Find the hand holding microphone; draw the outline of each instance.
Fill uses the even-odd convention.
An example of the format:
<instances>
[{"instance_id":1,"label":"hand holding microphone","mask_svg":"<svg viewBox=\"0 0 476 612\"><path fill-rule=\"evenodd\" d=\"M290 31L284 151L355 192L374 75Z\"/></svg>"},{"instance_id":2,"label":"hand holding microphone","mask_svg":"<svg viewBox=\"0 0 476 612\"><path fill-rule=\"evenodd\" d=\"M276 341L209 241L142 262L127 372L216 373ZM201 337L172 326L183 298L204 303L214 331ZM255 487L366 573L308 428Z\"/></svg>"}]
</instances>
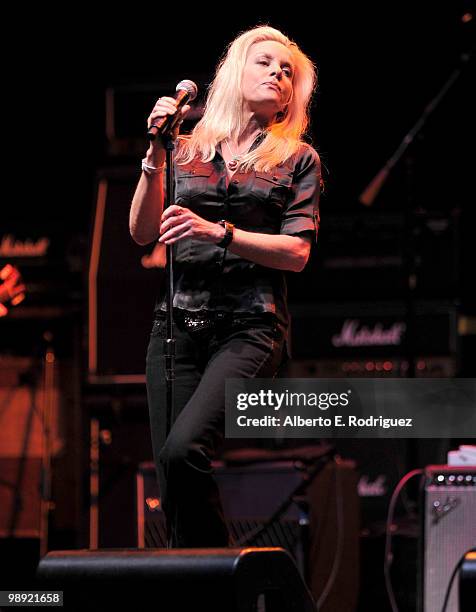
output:
<instances>
[{"instance_id":1,"label":"hand holding microphone","mask_svg":"<svg viewBox=\"0 0 476 612\"><path fill-rule=\"evenodd\" d=\"M176 137L178 133L179 125L190 109L190 106L186 103L196 98L198 88L194 82L187 80L183 80L177 85L175 97L163 97L159 98L148 119L148 130L147 134L150 141L161 140L160 136L171 133Z\"/></svg>"}]
</instances>

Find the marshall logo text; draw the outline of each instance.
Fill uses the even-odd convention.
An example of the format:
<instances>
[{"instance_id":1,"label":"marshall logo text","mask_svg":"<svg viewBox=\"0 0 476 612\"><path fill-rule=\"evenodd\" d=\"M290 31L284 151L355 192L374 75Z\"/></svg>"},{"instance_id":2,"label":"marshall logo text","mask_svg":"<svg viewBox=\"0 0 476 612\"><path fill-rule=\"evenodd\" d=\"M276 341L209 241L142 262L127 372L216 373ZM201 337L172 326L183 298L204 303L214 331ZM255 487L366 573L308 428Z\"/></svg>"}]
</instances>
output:
<instances>
[{"instance_id":1,"label":"marshall logo text","mask_svg":"<svg viewBox=\"0 0 476 612\"><path fill-rule=\"evenodd\" d=\"M333 347L381 346L396 345L401 345L406 326L404 322L395 322L389 328L385 329L383 323L377 323L372 327L361 325L360 321L356 319L346 319L339 334L335 334L332 338Z\"/></svg>"},{"instance_id":2,"label":"marshall logo text","mask_svg":"<svg viewBox=\"0 0 476 612\"><path fill-rule=\"evenodd\" d=\"M50 242L49 238L43 237L35 241L27 239L25 240L17 240L11 235L6 235L1 238L0 245L0 257L7 258L34 257L42 257L46 255Z\"/></svg>"}]
</instances>

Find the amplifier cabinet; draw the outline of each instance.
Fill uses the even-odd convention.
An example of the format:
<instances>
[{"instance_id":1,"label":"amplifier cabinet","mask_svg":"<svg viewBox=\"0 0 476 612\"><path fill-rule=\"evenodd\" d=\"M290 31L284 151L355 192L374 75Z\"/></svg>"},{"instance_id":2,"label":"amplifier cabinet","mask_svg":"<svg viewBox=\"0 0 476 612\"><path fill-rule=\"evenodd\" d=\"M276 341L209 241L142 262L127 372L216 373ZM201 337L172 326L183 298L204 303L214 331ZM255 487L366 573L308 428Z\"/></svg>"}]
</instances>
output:
<instances>
[{"instance_id":1,"label":"amplifier cabinet","mask_svg":"<svg viewBox=\"0 0 476 612\"><path fill-rule=\"evenodd\" d=\"M425 471L423 494L423 534L421 552L420 609L424 612L434 612L442 609L447 588L454 569L464 554L476 545L476 466L468 467L445 466L428 466ZM458 612L458 581L456 576L446 612Z\"/></svg>"}]
</instances>

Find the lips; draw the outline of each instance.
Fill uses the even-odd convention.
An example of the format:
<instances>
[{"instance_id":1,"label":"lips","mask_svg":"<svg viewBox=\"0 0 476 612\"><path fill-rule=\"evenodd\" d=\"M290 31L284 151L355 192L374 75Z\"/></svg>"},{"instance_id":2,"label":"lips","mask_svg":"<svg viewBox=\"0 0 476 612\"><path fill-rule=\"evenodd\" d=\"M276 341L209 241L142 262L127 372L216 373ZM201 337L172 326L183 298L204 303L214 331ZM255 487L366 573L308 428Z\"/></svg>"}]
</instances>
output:
<instances>
[{"instance_id":1,"label":"lips","mask_svg":"<svg viewBox=\"0 0 476 612\"><path fill-rule=\"evenodd\" d=\"M281 92L280 88L276 83L270 82L266 82L262 84L269 86L273 88L280 93Z\"/></svg>"}]
</instances>

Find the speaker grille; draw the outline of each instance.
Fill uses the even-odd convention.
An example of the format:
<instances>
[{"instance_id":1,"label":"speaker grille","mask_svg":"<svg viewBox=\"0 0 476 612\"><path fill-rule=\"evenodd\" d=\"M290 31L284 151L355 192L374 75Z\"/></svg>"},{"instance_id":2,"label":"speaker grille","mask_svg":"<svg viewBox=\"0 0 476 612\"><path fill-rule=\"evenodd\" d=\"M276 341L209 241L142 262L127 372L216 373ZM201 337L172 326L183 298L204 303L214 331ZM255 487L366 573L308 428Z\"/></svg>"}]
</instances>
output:
<instances>
[{"instance_id":1,"label":"speaker grille","mask_svg":"<svg viewBox=\"0 0 476 612\"><path fill-rule=\"evenodd\" d=\"M266 465L235 468L226 467L219 462L215 462L215 473L221 496L228 528L234 543L238 545L267 546L279 546L287 549L299 563L302 558L302 544L300 520L305 519L301 510L293 503L282 516L268 524L269 519L301 481L302 475L291 462L275 462ZM143 464L139 473L138 486L138 512L139 546L152 547L164 547L166 543L166 534L165 519L160 507L160 499L153 464Z\"/></svg>"}]
</instances>

